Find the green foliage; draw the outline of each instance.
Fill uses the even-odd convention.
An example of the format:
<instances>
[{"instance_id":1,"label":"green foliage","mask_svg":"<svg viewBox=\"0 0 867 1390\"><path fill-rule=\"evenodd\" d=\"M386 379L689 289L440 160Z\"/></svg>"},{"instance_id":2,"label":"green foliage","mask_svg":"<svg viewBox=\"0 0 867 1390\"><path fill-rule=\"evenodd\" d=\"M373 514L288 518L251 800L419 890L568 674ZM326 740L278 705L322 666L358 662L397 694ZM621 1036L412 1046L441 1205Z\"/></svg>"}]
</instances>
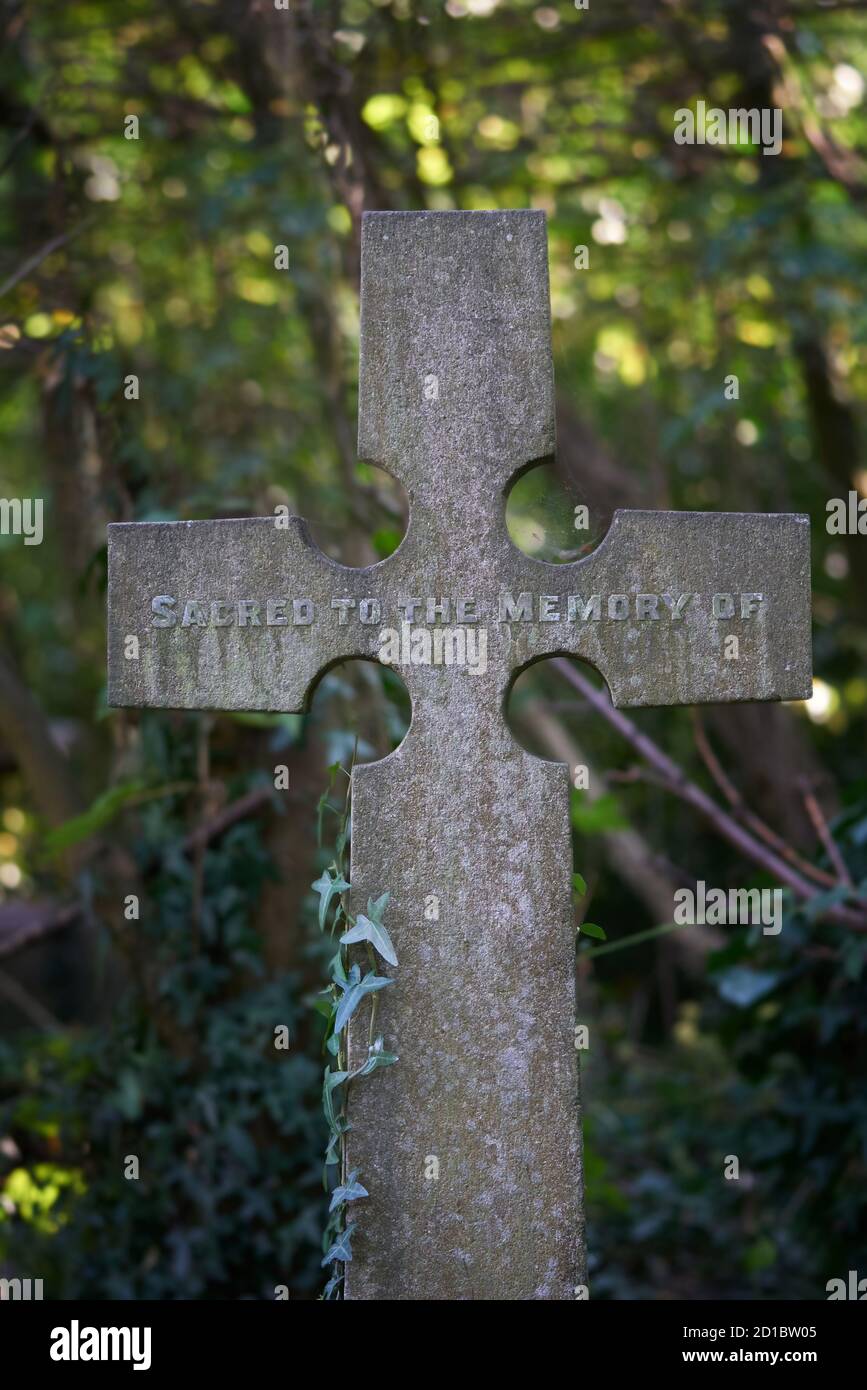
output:
<instances>
[{"instance_id":1,"label":"green foliage","mask_svg":"<svg viewBox=\"0 0 867 1390\"><path fill-rule=\"evenodd\" d=\"M173 796L190 790L194 784L187 782L151 787L143 778L135 778L114 786L98 796L91 806L83 813L70 819L44 835L41 844L42 853L50 859L71 847L89 839L112 823L122 810L151 799Z\"/></svg>"},{"instance_id":2,"label":"green foliage","mask_svg":"<svg viewBox=\"0 0 867 1390\"><path fill-rule=\"evenodd\" d=\"M368 908L369 916L358 913L352 927L340 937L341 945L348 945L363 941L369 942L390 965L397 966L397 959L389 936L383 924L374 914L383 911L388 895L386 894L380 905L369 901Z\"/></svg>"},{"instance_id":3,"label":"green foliage","mask_svg":"<svg viewBox=\"0 0 867 1390\"><path fill-rule=\"evenodd\" d=\"M356 1222L344 1223L346 1204L370 1195L357 1180L358 1168L348 1173L344 1139L349 1129L348 1108L351 1083L399 1060L397 1055L385 1051L383 1037L375 1033L376 1001L379 991L395 982L391 978L375 974L375 951L391 966L398 967L396 953L382 919L389 897L388 891L376 900L368 899L368 914L350 914L347 895L351 885L344 876L351 800L351 774L346 772L346 792L337 830L335 858L313 886L320 896L319 927L333 939L343 924L349 928L339 935L339 947L330 964L330 982L323 992L320 1011L326 1019L325 1047L336 1060L336 1066L326 1065L323 1078L322 1105L329 1132L323 1179L326 1187L332 1182L329 1216L323 1238L323 1267L333 1266L322 1297L328 1300L337 1295L344 1276L340 1267L352 1260L351 1238ZM366 996L372 996L366 1059L352 1071L348 1070L348 1045L344 1029ZM350 963L344 947L364 943L370 968L364 975L358 961ZM319 808L325 810L336 773L344 770L332 767L330 786Z\"/></svg>"},{"instance_id":4,"label":"green foliage","mask_svg":"<svg viewBox=\"0 0 867 1390\"><path fill-rule=\"evenodd\" d=\"M357 1168L348 1174L346 1184L335 1187L332 1193L329 1208L330 1213L343 1204L369 1196L368 1192L356 1179L358 1171Z\"/></svg>"},{"instance_id":5,"label":"green foliage","mask_svg":"<svg viewBox=\"0 0 867 1390\"><path fill-rule=\"evenodd\" d=\"M571 819L573 828L583 836L596 835L628 827L628 822L624 816L616 797L610 793L604 793L592 801L584 793L572 791Z\"/></svg>"},{"instance_id":6,"label":"green foliage","mask_svg":"<svg viewBox=\"0 0 867 1390\"><path fill-rule=\"evenodd\" d=\"M200 882L182 843L201 819L191 725L171 718L108 715L105 700L105 521L266 514L283 502L304 515L335 560L365 538L380 559L400 544L401 510L372 469L354 465L359 210L362 208L546 208L558 394L559 471L568 489L528 472L511 499L513 533L552 562L593 546L615 506L805 511L812 517L815 666L827 698L824 713L787 712L786 736L766 743L726 732L725 770L744 798L812 860L818 851L792 807L801 770L842 805L833 829L863 896L867 849L865 538L830 535L826 503L863 485L867 335L863 152L867 26L858 5L773 5L766 31L753 0L638 7L632 0L579 9L508 0L487 4L167 5L162 0L16 6L3 50L1 495L46 498L46 537L39 549L0 535L2 660L11 662L48 719L80 800L80 813L53 818L18 765L15 733L0 739L0 902L82 901L90 931L101 933L96 962L79 966L115 1017L97 1024L74 997L57 1007L64 1024L55 1037L11 1033L0 1056L0 1256L47 1274L76 1296L234 1296L318 1290L321 1123L319 1032L300 1003L321 982L314 950L315 900L284 922L297 962L268 979L261 940L263 886L275 870L261 823L238 824L205 854ZM747 884L756 870L682 804L624 769L623 743L539 667L526 673L596 768L625 779L595 801L572 792L577 858L610 940L579 943L582 1016L595 1030L584 1077L593 1296L815 1297L823 1274L865 1268L865 942L821 907L852 896L829 886L777 939L729 931L722 953L680 969L679 934L622 874L615 842L626 826L680 880ZM716 106L773 104L784 83L784 136L780 157L672 143L673 110L702 98ZM248 770L277 749L299 750L306 726L298 715L237 714L219 721L216 779L238 796L253 785ZM392 671L374 694L329 672L331 758L346 761L362 705L374 708L381 756L408 724L408 693ZM128 857L148 886L142 921L108 947L104 861L63 877L65 849ZM640 727L711 792L686 712L640 710ZM336 1008L353 986L344 948L376 948L371 937L339 945L327 994L316 1001L339 1077ZM321 928L334 921L348 879L327 870L316 887ZM61 932L45 945L49 1003L71 968ZM327 1088L335 1163L346 1077ZM749 1182L718 1180L721 1155L740 1152ZM154 1150L138 1182L121 1179L123 1155ZM293 1028L293 1051L267 1044L275 1019ZM122 994L105 972L119 954L126 961ZM141 117L142 139L124 138L131 103ZM392 1062L373 1039L365 1068ZM274 245L289 249L288 273L274 270ZM589 503L587 531L575 531L572 510ZM137 374L142 394L124 397L125 377Z\"/></svg>"},{"instance_id":7,"label":"green foliage","mask_svg":"<svg viewBox=\"0 0 867 1390\"><path fill-rule=\"evenodd\" d=\"M251 823L236 824L204 857L199 935L191 931L195 868L177 848L180 822L164 802L150 802L142 811L140 852L159 857L126 979L112 1016L100 1025L48 1037L27 1036L0 1045L0 1133L8 1137L0 1159L0 1259L43 1274L55 1298L273 1298L276 1284L287 1284L296 1296L312 1293L324 1207L317 1193L322 1126L315 1103L317 1066L303 1051L304 1018L296 975L264 979L259 938L251 928L251 915L273 868ZM163 742L164 718L149 715L147 741L154 763L159 746L171 757L166 776L182 775L188 750L182 742ZM274 1049L274 1029L288 1027L292 1049ZM139 1157L139 1177L124 1176L129 1157Z\"/></svg>"},{"instance_id":8,"label":"green foliage","mask_svg":"<svg viewBox=\"0 0 867 1390\"><path fill-rule=\"evenodd\" d=\"M607 940L605 931L599 926L591 922L582 922L579 929L580 933L591 938L602 941Z\"/></svg>"},{"instance_id":9,"label":"green foliage","mask_svg":"<svg viewBox=\"0 0 867 1390\"><path fill-rule=\"evenodd\" d=\"M123 807L146 791L146 785L142 779L135 779L116 786L99 795L88 810L46 834L43 840L44 851L49 855L55 854L89 837L109 824Z\"/></svg>"},{"instance_id":10,"label":"green foliage","mask_svg":"<svg viewBox=\"0 0 867 1390\"><path fill-rule=\"evenodd\" d=\"M625 1298L687 1296L697 1286L709 1297L824 1298L826 1281L867 1265L867 1206L862 1179L867 1161L867 1108L861 1064L867 1053L863 934L839 941L840 927L811 924L809 912L788 900L780 935L764 936L759 928L734 928L729 943L711 958L707 981L697 1000L682 1003L673 1041L654 1049L634 1047L617 1012L602 1003L594 1050L584 1068L584 1086L591 1278L594 1296ZM862 902L867 900L867 802L854 804L833 828ZM631 943L638 958L650 932L609 947L592 949L595 956ZM736 1181L724 1177L724 1159L737 1155L741 1169Z\"/></svg>"}]
</instances>

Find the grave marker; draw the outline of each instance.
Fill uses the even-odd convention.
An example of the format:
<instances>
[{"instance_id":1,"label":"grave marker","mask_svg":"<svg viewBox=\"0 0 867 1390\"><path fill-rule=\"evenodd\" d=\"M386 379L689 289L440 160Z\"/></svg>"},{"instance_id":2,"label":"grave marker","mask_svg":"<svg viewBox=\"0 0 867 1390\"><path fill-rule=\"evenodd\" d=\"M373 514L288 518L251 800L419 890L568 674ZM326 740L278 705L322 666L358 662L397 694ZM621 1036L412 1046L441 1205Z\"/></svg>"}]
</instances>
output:
<instances>
[{"instance_id":1,"label":"grave marker","mask_svg":"<svg viewBox=\"0 0 867 1390\"><path fill-rule=\"evenodd\" d=\"M393 755L353 771L352 908L390 891L387 922L400 962L395 986L379 995L378 1029L401 1062L353 1092L348 1156L371 1195L352 1210L358 1224L345 1292L352 1299L571 1299L584 1279L568 769L530 756L513 739L501 712L514 675L533 660L558 653L580 656L600 669L618 706L810 697L809 523L805 516L618 512L600 547L577 564L547 565L517 551L505 531L505 492L517 473L555 450L545 219L539 212L368 213L363 230L359 455L392 471L410 494L409 531L393 556L366 569L348 569L322 555L297 517L284 529L273 518L122 525L109 527L109 700L117 706L298 711L324 669L345 658L390 655L413 697L412 726ZM352 1068L366 1057L366 1018L361 1018L349 1038ZM459 632L478 658L485 633L485 660L460 662ZM138 638L139 659L125 656L130 635ZM430 635L440 630L440 660Z\"/></svg>"}]
</instances>

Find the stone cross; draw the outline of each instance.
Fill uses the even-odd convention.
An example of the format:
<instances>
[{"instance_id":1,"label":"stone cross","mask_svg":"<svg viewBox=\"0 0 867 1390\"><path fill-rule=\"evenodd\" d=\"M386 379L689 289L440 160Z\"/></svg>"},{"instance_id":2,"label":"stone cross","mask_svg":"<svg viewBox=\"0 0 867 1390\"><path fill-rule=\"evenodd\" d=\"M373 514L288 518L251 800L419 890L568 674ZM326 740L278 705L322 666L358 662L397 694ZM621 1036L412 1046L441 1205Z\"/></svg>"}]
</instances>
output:
<instances>
[{"instance_id":1,"label":"stone cross","mask_svg":"<svg viewBox=\"0 0 867 1390\"><path fill-rule=\"evenodd\" d=\"M379 995L378 1030L401 1061L354 1089L347 1157L371 1196L353 1207L358 1226L345 1291L349 1299L572 1299L584 1282L581 1147L577 1083L569 775L565 765L534 758L515 742L502 713L515 674L537 659L560 653L580 657L601 671L617 706L808 698L811 691L809 529L806 516L619 511L599 548L575 564L542 564L515 549L505 527L505 493L522 470L555 451L545 219L539 211L368 213L363 225L359 456L391 471L410 495L409 531L393 556L364 569L347 568L321 554L298 517L117 525L109 527L109 699L114 706L298 712L324 670L347 657L386 659L402 674L412 699L412 724L397 751L352 773L352 910L389 891L387 923L399 960L394 986ZM350 1067L366 1058L366 1020L350 1036Z\"/></svg>"}]
</instances>

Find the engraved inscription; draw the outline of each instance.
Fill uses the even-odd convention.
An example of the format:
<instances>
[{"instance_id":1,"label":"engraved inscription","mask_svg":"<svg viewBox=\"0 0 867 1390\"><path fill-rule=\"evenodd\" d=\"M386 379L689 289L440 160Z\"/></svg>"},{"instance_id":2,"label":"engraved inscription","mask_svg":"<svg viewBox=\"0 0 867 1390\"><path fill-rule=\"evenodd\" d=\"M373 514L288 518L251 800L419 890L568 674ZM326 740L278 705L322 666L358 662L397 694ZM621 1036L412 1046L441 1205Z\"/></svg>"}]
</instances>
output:
<instances>
[{"instance_id":1,"label":"engraved inscription","mask_svg":"<svg viewBox=\"0 0 867 1390\"><path fill-rule=\"evenodd\" d=\"M638 621L682 621L688 613L699 611L716 620L753 619L764 614L766 599L762 593L662 593L628 592L586 595L503 591L496 600L480 600L473 596L414 598L396 602L391 613L379 597L371 596L360 600L340 595L332 597L328 606L315 604L310 597L287 598L275 597L226 599L180 598L170 595L155 595L151 600L152 627L161 628L243 627L247 628L307 626L323 618L343 627L353 622L372 627L386 621L432 627L476 623L488 618L502 624L522 623L569 624Z\"/></svg>"}]
</instances>

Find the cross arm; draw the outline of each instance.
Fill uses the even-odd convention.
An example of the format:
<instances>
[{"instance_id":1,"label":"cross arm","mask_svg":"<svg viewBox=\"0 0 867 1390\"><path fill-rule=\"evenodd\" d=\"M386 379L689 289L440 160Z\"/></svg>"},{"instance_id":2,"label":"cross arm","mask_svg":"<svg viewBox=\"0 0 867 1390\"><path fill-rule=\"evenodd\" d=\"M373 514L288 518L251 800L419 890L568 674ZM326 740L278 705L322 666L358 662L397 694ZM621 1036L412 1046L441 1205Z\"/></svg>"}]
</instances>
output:
<instances>
[{"instance_id":1,"label":"cross arm","mask_svg":"<svg viewBox=\"0 0 867 1390\"><path fill-rule=\"evenodd\" d=\"M329 559L314 544L303 521L295 516L190 522L113 524L108 527L108 697L110 705L294 712L304 708L313 684L324 669L349 656L375 656L378 646L380 565L353 570Z\"/></svg>"},{"instance_id":2,"label":"cross arm","mask_svg":"<svg viewBox=\"0 0 867 1390\"><path fill-rule=\"evenodd\" d=\"M795 514L762 514L618 511L604 540L587 559L561 567L532 562L521 572L523 588L543 592L531 622L523 622L515 594L506 615L520 613L509 625L517 665L554 651L580 656L601 671L617 707L805 699L811 695L811 643L809 518Z\"/></svg>"}]
</instances>

